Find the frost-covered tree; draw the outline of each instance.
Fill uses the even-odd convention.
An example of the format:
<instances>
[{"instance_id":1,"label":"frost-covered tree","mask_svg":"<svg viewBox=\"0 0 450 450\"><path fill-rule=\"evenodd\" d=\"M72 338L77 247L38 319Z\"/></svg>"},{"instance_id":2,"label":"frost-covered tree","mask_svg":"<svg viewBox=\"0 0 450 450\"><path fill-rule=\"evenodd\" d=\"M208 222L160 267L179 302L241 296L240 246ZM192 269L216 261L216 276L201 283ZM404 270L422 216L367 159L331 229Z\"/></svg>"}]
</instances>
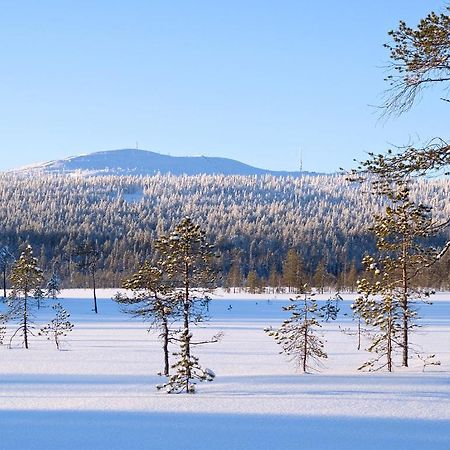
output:
<instances>
[{"instance_id":1,"label":"frost-covered tree","mask_svg":"<svg viewBox=\"0 0 450 450\"><path fill-rule=\"evenodd\" d=\"M33 255L32 247L29 244L22 253L20 257L14 264L12 268L10 277L12 290L8 300L8 309L6 313L8 320L17 321L18 327L11 337L10 342L19 334L23 337L23 345L27 350L29 347L28 335L32 334L33 324L33 316L32 312L36 304L32 294L43 285L43 273L37 264L37 260Z\"/></svg>"},{"instance_id":2,"label":"frost-covered tree","mask_svg":"<svg viewBox=\"0 0 450 450\"><path fill-rule=\"evenodd\" d=\"M46 336L48 340L53 340L58 350L61 348L61 339L73 330L74 325L70 321L70 315L63 307L60 303L57 303L51 307L55 312L55 316L53 320L45 326L40 329L39 335Z\"/></svg>"},{"instance_id":3,"label":"frost-covered tree","mask_svg":"<svg viewBox=\"0 0 450 450\"><path fill-rule=\"evenodd\" d=\"M390 373L393 369L393 361L396 348L400 346L401 326L401 313L397 299L394 297L390 286L387 280L376 281L372 283L366 279L358 280L358 290L361 294L355 301L352 307L358 315L363 319L365 323L373 328L375 332L372 336L372 341L367 350L378 355L364 364L358 369L379 370L386 367ZM377 270L372 258L366 257L363 262L372 270Z\"/></svg>"},{"instance_id":4,"label":"frost-covered tree","mask_svg":"<svg viewBox=\"0 0 450 450\"><path fill-rule=\"evenodd\" d=\"M291 316L282 323L281 327L277 329L267 328L265 331L280 345L282 349L280 353L285 353L300 366L304 373L320 365L320 359L328 358L324 349L324 341L317 332L321 326L320 321L323 317L323 309L319 308L317 302L314 298L315 294L308 289L306 285L302 288L303 293L290 300L290 305L283 307L284 311L291 313Z\"/></svg>"},{"instance_id":5,"label":"frost-covered tree","mask_svg":"<svg viewBox=\"0 0 450 450\"><path fill-rule=\"evenodd\" d=\"M447 89L450 81L450 7L447 6L442 13L431 12L419 21L418 25L412 26L401 20L397 28L389 31L390 41L384 45L390 51L389 73L386 80L389 84L382 110L384 114L398 116L409 110L420 97L425 88L434 87ZM419 146L409 145L400 148L390 149L383 154L370 153L370 158L362 162L358 168L352 171L352 177L369 179L375 189L382 192L393 182L401 183L412 178L434 175L448 174L450 165L450 144L443 139L437 138ZM447 239L436 256L438 262L450 248L450 240ZM441 230L449 223L450 219L447 212L445 219L441 224ZM449 98L441 98L445 102L449 102Z\"/></svg>"},{"instance_id":6,"label":"frost-covered tree","mask_svg":"<svg viewBox=\"0 0 450 450\"><path fill-rule=\"evenodd\" d=\"M55 299L57 298L61 291L61 280L59 275L57 271L55 269L47 283L46 288L46 296L50 298Z\"/></svg>"},{"instance_id":7,"label":"frost-covered tree","mask_svg":"<svg viewBox=\"0 0 450 450\"><path fill-rule=\"evenodd\" d=\"M375 250L374 238L365 231L372 222L374 214L383 212L378 196L367 198L357 186L349 186L343 176L303 175L300 183L295 177L278 177L266 175L255 177L215 175L189 176L156 175L149 177L87 177L82 179L62 176L37 175L31 179L0 172L0 235L12 250L19 247L31 235L34 246L46 255L47 266L41 268L50 274L55 263L59 263L59 272L62 282L69 287L80 287L87 279L76 269L75 248L86 241L97 242L101 255L96 276L97 287L116 287L146 260L152 260L154 253L153 243L158 235L155 228L159 223L176 224L187 214L214 239L219 257L214 261L220 276L218 283L228 280L228 286L244 287L245 275L255 267L260 278L267 279L273 265L280 274L288 251L295 248L304 267L302 282L309 282L321 258L325 260L331 281L348 270L352 261L360 261L365 253ZM411 197L416 201L436 205L435 214L441 218L450 217L449 178L422 179L411 185ZM435 270L427 281L428 285L449 284L443 261L439 271ZM128 202L119 192L142 192L139 202ZM433 244L440 247L448 237L444 235L434 239ZM340 291L344 290L351 283L341 276ZM235 263L236 277L228 277ZM27 205L26 209L19 207L24 201Z\"/></svg>"},{"instance_id":8,"label":"frost-covered tree","mask_svg":"<svg viewBox=\"0 0 450 450\"><path fill-rule=\"evenodd\" d=\"M132 295L118 293L114 298L123 308L126 313L150 323L150 328L155 328L160 331L160 337L163 342L164 364L163 374L169 377L169 345L171 338L170 322L179 316L180 304L177 297L168 282L164 279L164 275L161 269L152 265L147 260L136 273L122 282L122 288L132 291Z\"/></svg>"},{"instance_id":9,"label":"frost-covered tree","mask_svg":"<svg viewBox=\"0 0 450 450\"><path fill-rule=\"evenodd\" d=\"M417 312L414 304L415 300L429 297L430 291L417 287L416 280L436 259L436 249L426 246L426 240L440 228L440 224L433 221L431 207L416 203L411 200L408 183L399 183L384 191L390 202L383 215L375 215L375 223L371 229L376 238L378 253L376 258L368 256L363 260L367 270L373 274L370 280L364 279L359 284L359 292L363 294L355 304L355 311L359 313L366 323L378 327L380 334L375 340L380 342L372 349L377 351L382 341L386 341L387 370L392 371L392 351L396 342L402 349L402 366L408 366L410 343L410 330L417 326ZM369 298L381 295L382 301ZM364 303L368 302L368 308Z\"/></svg>"},{"instance_id":10,"label":"frost-covered tree","mask_svg":"<svg viewBox=\"0 0 450 450\"><path fill-rule=\"evenodd\" d=\"M178 360L171 366L174 370L165 384L158 387L164 389L169 393L194 393L196 381L212 381L214 374L211 370L202 368L199 363L198 358L192 354L192 347L204 343L217 341L217 337L213 337L210 341L198 342L193 341L191 325L202 321L206 318L206 310L209 299L206 293L208 289L214 287L216 277L211 268L213 253L213 245L208 243L205 232L187 216L177 224L173 231L167 235L159 237L154 244L160 256L158 263L160 268L167 276L173 287L177 289L176 297L180 306L182 321L182 328L176 339L180 343L179 351L174 354Z\"/></svg>"},{"instance_id":11,"label":"frost-covered tree","mask_svg":"<svg viewBox=\"0 0 450 450\"><path fill-rule=\"evenodd\" d=\"M0 250L0 270L2 274L3 294L4 298L8 297L7 296L7 273L10 266L11 266L15 259L8 246L3 246Z\"/></svg>"}]
</instances>

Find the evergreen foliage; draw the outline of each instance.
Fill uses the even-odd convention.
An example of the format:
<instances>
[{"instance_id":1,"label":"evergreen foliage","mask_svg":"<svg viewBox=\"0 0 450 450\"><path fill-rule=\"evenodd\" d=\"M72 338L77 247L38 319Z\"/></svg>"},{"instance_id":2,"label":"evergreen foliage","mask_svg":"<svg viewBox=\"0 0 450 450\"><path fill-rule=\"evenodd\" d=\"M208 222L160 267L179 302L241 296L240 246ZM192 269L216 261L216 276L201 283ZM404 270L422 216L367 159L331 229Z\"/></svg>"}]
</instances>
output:
<instances>
[{"instance_id":1,"label":"evergreen foliage","mask_svg":"<svg viewBox=\"0 0 450 450\"><path fill-rule=\"evenodd\" d=\"M398 28L389 32L392 41L384 45L390 52L390 67L391 72L386 79L390 85L384 107L388 113L400 114L410 109L423 89L428 86L439 84L447 86L450 80L450 7L447 7L444 13L439 14L432 12L422 19L415 28L408 26L405 21L400 21Z\"/></svg>"},{"instance_id":2,"label":"evergreen foliage","mask_svg":"<svg viewBox=\"0 0 450 450\"><path fill-rule=\"evenodd\" d=\"M376 259L368 255L362 260L367 270L372 273L372 278L359 280L358 289L361 294L353 307L366 323L376 328L377 333L369 350L376 352L381 356L362 367L373 368L382 356L386 356L386 363L380 366L392 371L395 346L402 348L402 366L408 366L410 343L410 330L416 326L417 311L414 306L414 300L429 297L430 291L421 289L415 285L416 278L433 263L436 257L436 250L432 247L427 247L425 243L440 225L433 221L430 207L412 202L407 183L393 186L392 191L385 191L392 204L387 207L384 215L377 215L372 230L376 237L379 254Z\"/></svg>"},{"instance_id":3,"label":"evergreen foliage","mask_svg":"<svg viewBox=\"0 0 450 450\"><path fill-rule=\"evenodd\" d=\"M77 265L78 269L86 273L90 276L92 284L94 305L94 311L97 315L98 309L96 291L96 277L97 271L101 257L102 256L97 241L87 241L77 247L75 255L77 259Z\"/></svg>"},{"instance_id":4,"label":"evergreen foliage","mask_svg":"<svg viewBox=\"0 0 450 450\"><path fill-rule=\"evenodd\" d=\"M37 264L37 260L33 255L32 247L29 244L22 253L20 257L13 265L10 278L12 291L8 300L8 307L6 315L8 321L18 321L18 327L11 337L10 346L13 339L18 335L22 336L23 340L23 345L27 350L29 347L29 335L32 334L33 325L33 310L36 303L32 296L35 291L40 288L43 282L43 273Z\"/></svg>"},{"instance_id":5,"label":"evergreen foliage","mask_svg":"<svg viewBox=\"0 0 450 450\"><path fill-rule=\"evenodd\" d=\"M327 354L324 350L324 342L321 337L317 334L317 329L321 327L319 320L323 318L323 308L319 308L316 300L313 298L315 294L309 290L305 284L303 289L304 293L290 300L290 305L283 307L283 310L291 313L290 317L284 321L280 328L275 330L268 328L265 331L281 346L282 350L280 353L285 353L291 357L305 373L319 365L321 359L327 358Z\"/></svg>"},{"instance_id":6,"label":"evergreen foliage","mask_svg":"<svg viewBox=\"0 0 450 450\"><path fill-rule=\"evenodd\" d=\"M150 322L150 328L157 328L160 332L160 337L163 341L164 363L163 375L169 376L169 345L171 338L170 322L179 317L180 307L176 294L164 277L162 270L152 265L147 260L138 271L129 278L123 281L122 288L132 291L132 296L118 293L114 298L123 308L125 312L135 317L139 317L146 321Z\"/></svg>"},{"instance_id":7,"label":"evergreen foliage","mask_svg":"<svg viewBox=\"0 0 450 450\"><path fill-rule=\"evenodd\" d=\"M4 298L8 297L7 296L7 273L10 266L11 266L15 259L8 246L3 246L0 250L0 270L2 274L3 294Z\"/></svg>"},{"instance_id":8,"label":"evergreen foliage","mask_svg":"<svg viewBox=\"0 0 450 450\"><path fill-rule=\"evenodd\" d=\"M349 185L342 176L305 176L300 179L287 177L195 176L109 177L76 178L60 176L36 176L32 178L0 173L0 234L3 243L11 249L19 248L28 240L37 250L41 267L50 276L56 264L63 287L92 287L92 278L88 271L80 271L77 265L80 259L76 254L77 247L87 242L96 242L101 255L96 268L95 282L98 287L118 287L123 279L131 275L147 260L156 265L155 239L187 215L202 225L210 240L215 242L219 257L212 263L220 275L219 282L230 284L229 274L233 264L240 274L231 287L241 288L249 271L255 270L266 286L272 267L280 278L283 273L283 264L290 249L297 253L303 266L302 282L313 285L313 276L320 261L326 262L326 284L338 284L340 292L351 286L347 279L354 260L358 274L362 269L360 262L366 252L373 253L376 243L367 228L372 222L373 214L382 212L384 206L378 197L367 198L364 193L366 186ZM450 179L419 180L411 185L411 197L415 202L432 203L436 212L436 219L450 217ZM443 289L450 287L446 261L442 260L430 273L425 285ZM432 241L439 248L450 239L445 230ZM19 207L23 201L28 208Z\"/></svg>"},{"instance_id":9,"label":"evergreen foliage","mask_svg":"<svg viewBox=\"0 0 450 450\"><path fill-rule=\"evenodd\" d=\"M41 328L39 335L46 336L48 340L54 340L57 350L61 350L61 339L73 330L74 325L69 321L70 314L64 309L60 303L57 303L51 307L55 312L55 318L48 324Z\"/></svg>"},{"instance_id":10,"label":"evergreen foliage","mask_svg":"<svg viewBox=\"0 0 450 450\"><path fill-rule=\"evenodd\" d=\"M53 270L52 274L46 285L46 295L48 298L55 299L57 298L61 291L61 281L58 272L55 270Z\"/></svg>"},{"instance_id":11,"label":"evergreen foliage","mask_svg":"<svg viewBox=\"0 0 450 450\"><path fill-rule=\"evenodd\" d=\"M159 237L155 243L155 247L159 254L158 265L167 276L173 287L177 289L176 298L180 305L182 321L182 328L176 339L180 343L179 351L173 354L178 358L172 366L174 373L170 375L166 383L157 387L169 393L194 393L196 381L212 381L214 374L208 369L204 369L199 365L198 358L192 354L192 346L217 341L218 337L213 337L210 341L200 342L194 342L191 330L191 325L205 320L207 313L208 298L206 294L208 288L213 288L216 278L211 266L213 256L213 246L207 242L205 231L188 217L179 222L171 233Z\"/></svg>"}]
</instances>

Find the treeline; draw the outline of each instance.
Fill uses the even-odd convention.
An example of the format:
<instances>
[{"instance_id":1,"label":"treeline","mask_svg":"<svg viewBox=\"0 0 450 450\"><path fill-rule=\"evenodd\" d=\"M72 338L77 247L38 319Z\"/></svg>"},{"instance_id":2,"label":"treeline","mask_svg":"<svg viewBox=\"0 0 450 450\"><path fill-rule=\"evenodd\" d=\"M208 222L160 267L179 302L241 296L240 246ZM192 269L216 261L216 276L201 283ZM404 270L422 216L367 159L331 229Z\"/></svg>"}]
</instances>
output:
<instances>
[{"instance_id":1,"label":"treeline","mask_svg":"<svg viewBox=\"0 0 450 450\"><path fill-rule=\"evenodd\" d=\"M267 284L275 289L285 285L294 290L304 281L311 285L354 289L363 256L375 248L374 237L367 231L375 213L383 209L380 200L365 193L365 188L350 184L341 176L305 176L300 178L263 176L181 176L159 175L148 177L118 177L18 176L14 174L1 174L0 179L0 242L18 256L28 242L32 244L43 271L50 275L56 267L65 287L77 287L89 284L89 277L78 270L74 261L74 249L86 242L94 242L101 254L97 269L98 286L115 288L144 261L155 259L154 242L158 236L167 232L185 216L189 216L205 230L210 240L216 243L217 256L214 263L220 275L221 284L228 287L245 286L253 291ZM419 181L412 186L412 196L431 205L440 217L450 216L450 181L443 179ZM449 287L449 263L446 259L430 269L422 283L440 288ZM435 237L435 246L441 246L449 236Z\"/></svg>"}]
</instances>

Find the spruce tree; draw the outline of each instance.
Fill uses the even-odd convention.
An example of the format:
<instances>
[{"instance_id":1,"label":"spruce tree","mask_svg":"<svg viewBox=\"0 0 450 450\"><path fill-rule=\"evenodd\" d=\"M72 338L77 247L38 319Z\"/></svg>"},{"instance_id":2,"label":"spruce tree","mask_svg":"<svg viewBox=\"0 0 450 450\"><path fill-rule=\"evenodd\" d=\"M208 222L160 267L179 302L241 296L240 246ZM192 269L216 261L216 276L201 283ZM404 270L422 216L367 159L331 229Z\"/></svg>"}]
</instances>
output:
<instances>
[{"instance_id":1,"label":"spruce tree","mask_svg":"<svg viewBox=\"0 0 450 450\"><path fill-rule=\"evenodd\" d=\"M228 286L233 288L233 293L236 293L236 289L240 289L242 286L242 275L239 261L235 260L232 265L228 274L227 281Z\"/></svg>"},{"instance_id":2,"label":"spruce tree","mask_svg":"<svg viewBox=\"0 0 450 450\"><path fill-rule=\"evenodd\" d=\"M48 324L41 328L39 335L46 336L48 340L53 340L55 343L57 349L60 350L61 346L61 338L66 336L67 334L73 330L74 325L69 321L70 314L64 309L60 303L56 303L52 308L55 312L55 318Z\"/></svg>"},{"instance_id":3,"label":"spruce tree","mask_svg":"<svg viewBox=\"0 0 450 450\"><path fill-rule=\"evenodd\" d=\"M246 281L246 286L249 293L255 294L260 283L259 284L259 279L258 275L255 270L252 270L248 273Z\"/></svg>"},{"instance_id":4,"label":"spruce tree","mask_svg":"<svg viewBox=\"0 0 450 450\"><path fill-rule=\"evenodd\" d=\"M35 300L37 305L37 309L40 309L42 300L44 299L45 293L41 288L42 287L39 287L35 289L33 293L33 297Z\"/></svg>"},{"instance_id":5,"label":"spruce tree","mask_svg":"<svg viewBox=\"0 0 450 450\"><path fill-rule=\"evenodd\" d=\"M23 337L23 345L27 350L29 347L29 335L32 334L33 324L33 315L32 313L35 303L32 293L41 287L43 280L43 273L37 264L37 260L33 255L32 247L29 244L22 253L20 257L13 265L10 278L12 291L8 301L8 309L6 315L9 320L18 321L18 327L11 337L10 342L19 334Z\"/></svg>"},{"instance_id":6,"label":"spruce tree","mask_svg":"<svg viewBox=\"0 0 450 450\"><path fill-rule=\"evenodd\" d=\"M180 310L178 299L172 288L164 277L162 270L152 265L147 260L138 271L130 277L124 280L122 284L122 288L132 291L132 296L118 293L114 298L123 308L125 312L146 321L150 322L150 328L155 328L160 330L160 337L163 342L164 364L163 374L169 377L169 345L171 338L170 322L176 319Z\"/></svg>"},{"instance_id":7,"label":"spruce tree","mask_svg":"<svg viewBox=\"0 0 450 450\"><path fill-rule=\"evenodd\" d=\"M175 228L170 234L158 238L155 243L155 247L159 253L159 266L171 281L173 287L177 289L177 298L180 306L182 319L182 328L177 338L180 345L178 352L174 353L178 360L172 366L174 372L165 384L159 386L159 389L164 389L169 393L194 393L196 381L213 381L214 373L208 369L203 369L200 365L197 357L192 354L192 347L199 344L217 341L217 336L208 341L196 342L192 340L191 324L203 321L206 317L206 310L209 299L206 293L208 289L214 287L216 275L212 272L211 263L213 256L213 246L207 242L206 233L187 216Z\"/></svg>"},{"instance_id":8,"label":"spruce tree","mask_svg":"<svg viewBox=\"0 0 450 450\"><path fill-rule=\"evenodd\" d=\"M57 271L53 270L52 274L46 285L46 296L53 299L56 299L58 295L61 291L61 282L60 277Z\"/></svg>"},{"instance_id":9,"label":"spruce tree","mask_svg":"<svg viewBox=\"0 0 450 450\"><path fill-rule=\"evenodd\" d=\"M323 309L319 308L317 301L313 298L315 294L305 286L302 289L303 293L290 300L290 305L283 307L283 310L291 313L290 317L284 321L280 328L275 330L270 327L265 330L281 346L282 350L280 353L285 353L300 366L304 373L320 365L320 359L328 358L324 349L324 342L321 337L317 334L317 329L321 327L319 320L323 318Z\"/></svg>"},{"instance_id":10,"label":"spruce tree","mask_svg":"<svg viewBox=\"0 0 450 450\"><path fill-rule=\"evenodd\" d=\"M294 292L304 284L302 280L303 274L302 264L298 253L294 249L290 249L287 254L283 266L283 281L288 288L288 292Z\"/></svg>"},{"instance_id":11,"label":"spruce tree","mask_svg":"<svg viewBox=\"0 0 450 450\"><path fill-rule=\"evenodd\" d=\"M269 275L268 284L272 291L272 294L276 292L279 286L279 275L274 265L272 265Z\"/></svg>"}]
</instances>

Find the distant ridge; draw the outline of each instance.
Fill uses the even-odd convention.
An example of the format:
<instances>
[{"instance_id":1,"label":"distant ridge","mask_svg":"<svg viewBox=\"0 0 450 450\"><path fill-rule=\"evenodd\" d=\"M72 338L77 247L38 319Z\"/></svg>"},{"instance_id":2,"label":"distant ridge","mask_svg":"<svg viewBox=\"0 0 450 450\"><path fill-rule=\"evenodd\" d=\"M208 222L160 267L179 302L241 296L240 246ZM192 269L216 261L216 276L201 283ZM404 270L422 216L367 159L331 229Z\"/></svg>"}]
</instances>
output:
<instances>
[{"instance_id":1,"label":"distant ridge","mask_svg":"<svg viewBox=\"0 0 450 450\"><path fill-rule=\"evenodd\" d=\"M102 151L33 165L13 170L13 172L22 173L75 174L91 176L100 175L114 175L119 176L123 175L150 176L158 173L178 175L220 174L227 175L261 175L268 174L278 176L298 176L302 174L317 175L316 173L304 172L274 171L254 167L232 159L218 157L192 156L181 157L165 155L150 151L137 149L121 149L117 150Z\"/></svg>"}]
</instances>

